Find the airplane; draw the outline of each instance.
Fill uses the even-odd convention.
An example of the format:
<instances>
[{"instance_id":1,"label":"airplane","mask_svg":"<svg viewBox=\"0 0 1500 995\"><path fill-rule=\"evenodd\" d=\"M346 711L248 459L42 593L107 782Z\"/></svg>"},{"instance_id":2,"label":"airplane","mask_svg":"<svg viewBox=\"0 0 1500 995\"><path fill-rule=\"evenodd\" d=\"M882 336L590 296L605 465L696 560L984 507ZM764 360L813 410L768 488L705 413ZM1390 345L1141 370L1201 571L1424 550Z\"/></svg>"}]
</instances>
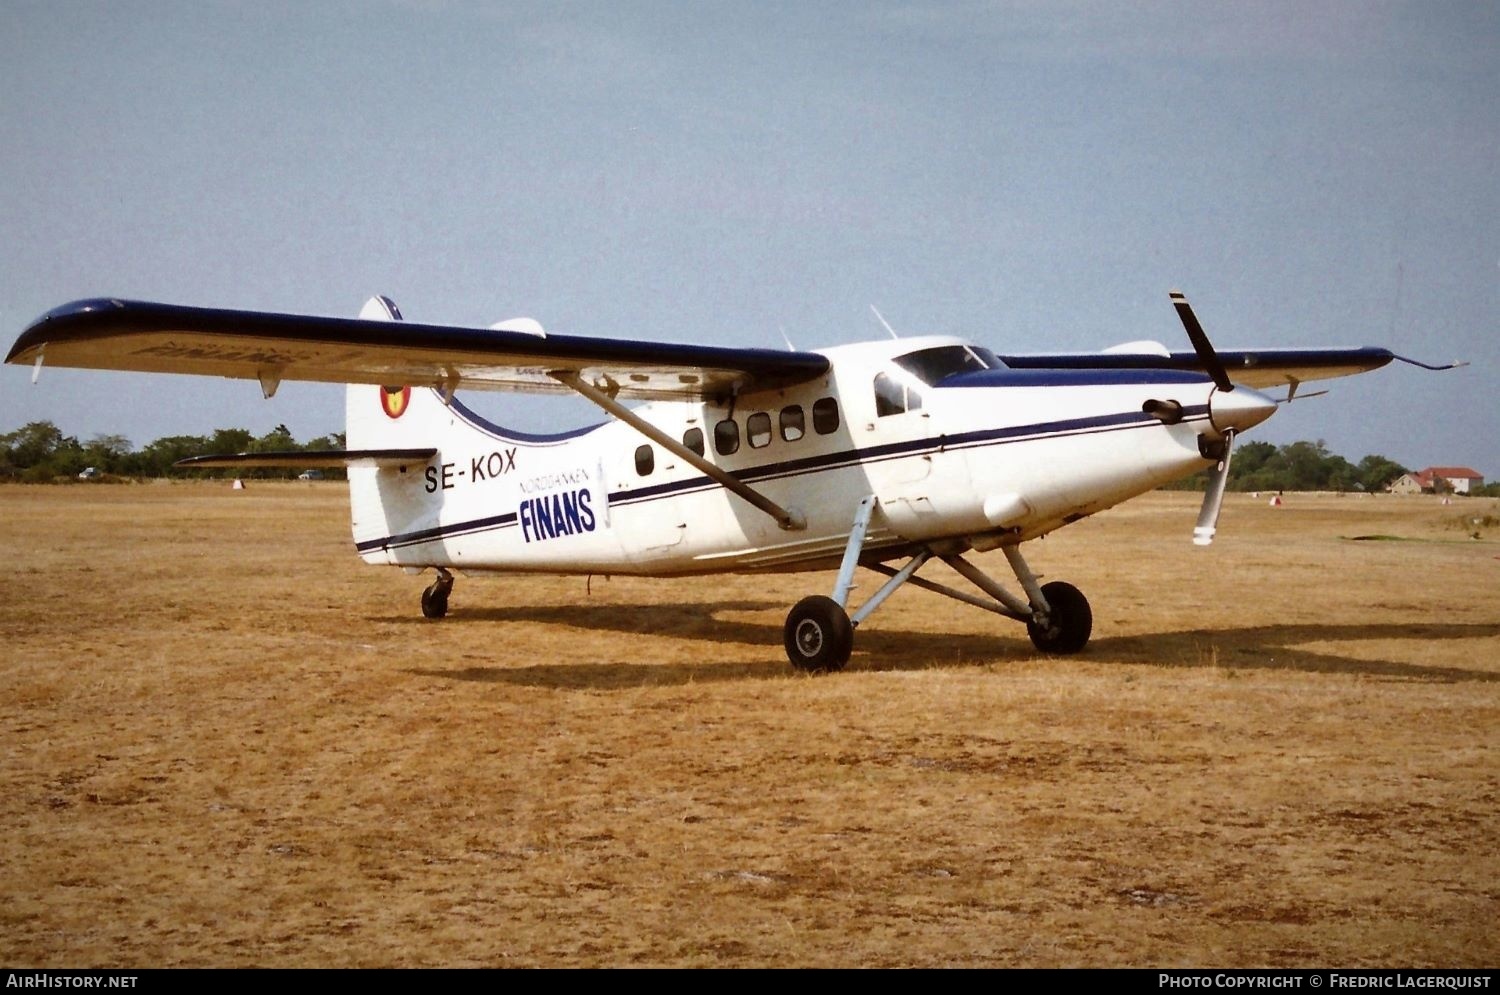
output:
<instances>
[{"instance_id":1,"label":"airplane","mask_svg":"<svg viewBox=\"0 0 1500 995\"><path fill-rule=\"evenodd\" d=\"M1216 351L1180 291L1170 298L1194 350L1173 352L1156 341L1134 341L1097 353L999 354L956 335L897 337L812 351L786 351L557 335L527 317L478 328L409 323L387 297L371 297L357 318L335 318L106 299L79 300L50 311L21 333L5 362L80 368L205 375L256 380L268 399L285 380L346 383L347 449L330 453L215 454L183 460L189 466L347 467L354 547L365 562L436 574L420 598L425 618L444 618L457 573L492 571L655 576L838 569L832 590L797 600L782 627L786 657L801 672L838 672L851 657L855 631L902 585L912 584L1024 624L1037 651L1062 655L1084 650L1094 625L1088 599L1067 581L1041 583L1022 555L1022 544L1180 478L1213 467L1192 539L1207 546L1216 533L1235 438L1296 397L1303 383L1372 371L1395 360L1441 370L1377 347ZM468 389L577 394L610 416L589 427L547 434L511 431L483 418L458 396ZM969 554L1000 549L1021 591L1017 594L976 566ZM973 584L977 594L917 576L935 558ZM858 607L850 605L858 566L886 578Z\"/></svg>"}]
</instances>

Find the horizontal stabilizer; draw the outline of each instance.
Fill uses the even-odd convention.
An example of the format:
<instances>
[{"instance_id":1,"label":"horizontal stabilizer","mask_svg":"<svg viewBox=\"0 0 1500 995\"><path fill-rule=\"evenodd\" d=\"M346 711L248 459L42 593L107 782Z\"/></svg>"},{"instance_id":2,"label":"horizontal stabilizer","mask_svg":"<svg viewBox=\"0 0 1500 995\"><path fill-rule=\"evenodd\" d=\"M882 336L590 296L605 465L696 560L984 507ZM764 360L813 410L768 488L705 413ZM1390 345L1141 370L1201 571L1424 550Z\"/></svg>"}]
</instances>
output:
<instances>
[{"instance_id":1,"label":"horizontal stabilizer","mask_svg":"<svg viewBox=\"0 0 1500 995\"><path fill-rule=\"evenodd\" d=\"M353 465L388 467L422 464L437 454L436 448L421 449L394 449L297 451L202 455L180 459L173 465L185 468L241 467L318 468L341 468Z\"/></svg>"}]
</instances>

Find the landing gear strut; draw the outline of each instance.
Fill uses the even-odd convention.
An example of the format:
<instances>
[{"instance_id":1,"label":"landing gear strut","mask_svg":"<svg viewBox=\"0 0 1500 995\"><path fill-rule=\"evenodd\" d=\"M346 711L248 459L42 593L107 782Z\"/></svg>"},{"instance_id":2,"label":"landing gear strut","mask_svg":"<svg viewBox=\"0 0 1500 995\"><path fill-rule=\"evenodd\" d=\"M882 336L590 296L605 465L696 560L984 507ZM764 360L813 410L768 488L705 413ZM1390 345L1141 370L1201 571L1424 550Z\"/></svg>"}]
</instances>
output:
<instances>
[{"instance_id":1,"label":"landing gear strut","mask_svg":"<svg viewBox=\"0 0 1500 995\"><path fill-rule=\"evenodd\" d=\"M422 593L421 604L423 616L430 620L438 620L446 615L448 608L448 598L454 583L454 576L444 568L437 568L438 578Z\"/></svg>"},{"instance_id":2,"label":"landing gear strut","mask_svg":"<svg viewBox=\"0 0 1500 995\"><path fill-rule=\"evenodd\" d=\"M1025 561L1017 544L1001 547L1027 598L1023 599L1011 593L959 554L923 547L898 570L879 562L868 566L890 578L851 617L845 608L853 588L853 577L877 499L870 494L858 506L832 597L812 596L800 600L788 615L784 628L784 643L789 660L799 670L822 673L843 669L851 653L854 629L896 590L907 582L1024 623L1035 647L1045 653L1065 655L1079 652L1086 646L1092 631L1092 612L1084 595L1073 585L1058 581L1041 585ZM989 597L984 598L915 576L917 570L936 554Z\"/></svg>"}]
</instances>

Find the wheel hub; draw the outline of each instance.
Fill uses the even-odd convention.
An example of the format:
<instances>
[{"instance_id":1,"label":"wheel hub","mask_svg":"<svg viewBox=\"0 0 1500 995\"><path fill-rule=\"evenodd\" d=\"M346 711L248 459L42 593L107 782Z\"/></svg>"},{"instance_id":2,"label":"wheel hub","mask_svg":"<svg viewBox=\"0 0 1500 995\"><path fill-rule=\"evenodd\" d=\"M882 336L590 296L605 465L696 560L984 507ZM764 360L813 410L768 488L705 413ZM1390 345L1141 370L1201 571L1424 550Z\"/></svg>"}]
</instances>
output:
<instances>
[{"instance_id":1,"label":"wheel hub","mask_svg":"<svg viewBox=\"0 0 1500 995\"><path fill-rule=\"evenodd\" d=\"M801 653L808 657L815 657L822 648L824 641L824 636L821 626L811 620L804 620L797 625L795 636L796 645Z\"/></svg>"}]
</instances>

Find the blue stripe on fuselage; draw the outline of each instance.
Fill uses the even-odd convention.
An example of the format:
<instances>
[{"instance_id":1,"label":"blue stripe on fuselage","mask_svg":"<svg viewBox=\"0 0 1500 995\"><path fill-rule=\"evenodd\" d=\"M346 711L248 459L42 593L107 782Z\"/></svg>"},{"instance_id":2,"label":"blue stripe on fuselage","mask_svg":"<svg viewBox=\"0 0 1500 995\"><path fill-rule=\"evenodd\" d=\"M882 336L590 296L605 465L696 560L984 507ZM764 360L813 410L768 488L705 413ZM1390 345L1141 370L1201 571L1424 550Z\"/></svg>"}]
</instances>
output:
<instances>
[{"instance_id":1,"label":"blue stripe on fuselage","mask_svg":"<svg viewBox=\"0 0 1500 995\"><path fill-rule=\"evenodd\" d=\"M739 480L748 483L787 478L848 465L873 463L893 459L992 444L1015 442L1037 437L1091 434L1159 424L1155 418L1140 412L1126 412L1117 414L988 429L965 433L924 438L773 463L731 472ZM719 486L706 476L611 493L610 505L634 503L674 493ZM1184 407L1184 420L1195 420L1207 416L1207 405Z\"/></svg>"},{"instance_id":2,"label":"blue stripe on fuselage","mask_svg":"<svg viewBox=\"0 0 1500 995\"><path fill-rule=\"evenodd\" d=\"M517 517L515 511L504 514L443 526L438 526L390 536L382 539L368 540L356 543L356 550L362 553L385 548L418 544L515 524Z\"/></svg>"}]
</instances>

